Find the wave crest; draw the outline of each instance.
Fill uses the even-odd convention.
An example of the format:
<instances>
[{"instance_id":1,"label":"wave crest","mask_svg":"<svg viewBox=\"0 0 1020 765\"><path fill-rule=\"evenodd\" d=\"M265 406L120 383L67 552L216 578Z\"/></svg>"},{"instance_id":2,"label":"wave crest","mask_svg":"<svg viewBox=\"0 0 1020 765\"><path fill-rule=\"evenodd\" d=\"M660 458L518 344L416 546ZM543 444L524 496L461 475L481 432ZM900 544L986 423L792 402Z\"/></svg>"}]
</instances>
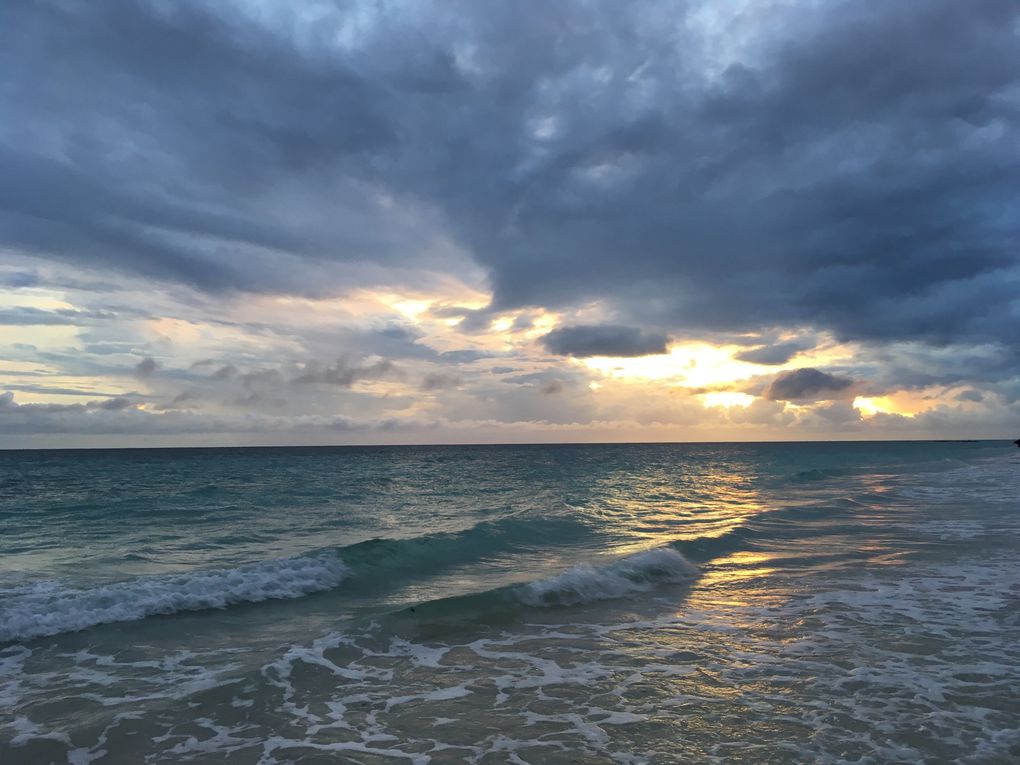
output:
<instances>
[{"instance_id":1,"label":"wave crest","mask_svg":"<svg viewBox=\"0 0 1020 765\"><path fill-rule=\"evenodd\" d=\"M648 550L625 557L604 566L578 565L557 576L521 585L514 590L519 600L530 606L570 606L622 597L632 593L650 590L657 584L689 581L697 576L699 569L673 548L663 547Z\"/></svg>"},{"instance_id":2,"label":"wave crest","mask_svg":"<svg viewBox=\"0 0 1020 765\"><path fill-rule=\"evenodd\" d=\"M336 588L348 575L348 568L339 557L322 555L284 558L239 566L178 574L150 576L88 588L74 588L52 581L34 583L0 591L0 642L18 641L76 631L102 624L139 620L150 616L222 608L240 603L295 598Z\"/></svg>"}]
</instances>

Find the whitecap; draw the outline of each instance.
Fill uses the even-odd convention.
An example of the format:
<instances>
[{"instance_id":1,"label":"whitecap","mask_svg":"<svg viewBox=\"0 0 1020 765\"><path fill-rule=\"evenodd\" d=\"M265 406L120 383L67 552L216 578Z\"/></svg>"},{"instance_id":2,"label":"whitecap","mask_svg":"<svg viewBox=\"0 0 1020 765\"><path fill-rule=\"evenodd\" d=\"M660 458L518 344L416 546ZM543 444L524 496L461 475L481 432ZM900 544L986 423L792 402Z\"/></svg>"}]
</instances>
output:
<instances>
[{"instance_id":1,"label":"whitecap","mask_svg":"<svg viewBox=\"0 0 1020 765\"><path fill-rule=\"evenodd\" d=\"M693 579L699 570L677 551L667 547L660 547L629 555L604 566L578 565L552 578L531 582L516 588L516 595L525 604L533 606L569 606L622 597L633 593L650 590L658 583L681 582Z\"/></svg>"},{"instance_id":2,"label":"whitecap","mask_svg":"<svg viewBox=\"0 0 1020 765\"><path fill-rule=\"evenodd\" d=\"M336 588L347 576L348 568L339 557L319 555L282 558L230 568L210 569L178 574L143 577L86 588L74 587L53 580L0 590L0 642L18 641L76 631L102 624L138 620L151 616L221 608L240 603L280 599L291 599Z\"/></svg>"}]
</instances>

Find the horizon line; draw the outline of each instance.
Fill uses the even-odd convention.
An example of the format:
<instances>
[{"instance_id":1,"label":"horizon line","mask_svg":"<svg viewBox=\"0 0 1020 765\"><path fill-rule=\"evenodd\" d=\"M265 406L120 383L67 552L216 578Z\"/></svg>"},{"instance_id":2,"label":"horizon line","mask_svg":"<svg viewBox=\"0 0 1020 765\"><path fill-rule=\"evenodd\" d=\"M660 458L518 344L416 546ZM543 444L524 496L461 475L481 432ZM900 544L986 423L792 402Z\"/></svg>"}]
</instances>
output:
<instances>
[{"instance_id":1,"label":"horizon line","mask_svg":"<svg viewBox=\"0 0 1020 765\"><path fill-rule=\"evenodd\" d=\"M76 446L54 447L0 447L0 452L104 451L128 451L238 449L373 449L463 447L525 447L578 446L639 446L662 445L755 445L778 444L838 444L919 443L968 443L1001 442L1009 444L1015 443L1007 437L994 438L915 438L893 439L793 439L716 441L592 441L508 442L442 442L381 444L375 443L337 444L255 444L209 445L141 446Z\"/></svg>"}]
</instances>

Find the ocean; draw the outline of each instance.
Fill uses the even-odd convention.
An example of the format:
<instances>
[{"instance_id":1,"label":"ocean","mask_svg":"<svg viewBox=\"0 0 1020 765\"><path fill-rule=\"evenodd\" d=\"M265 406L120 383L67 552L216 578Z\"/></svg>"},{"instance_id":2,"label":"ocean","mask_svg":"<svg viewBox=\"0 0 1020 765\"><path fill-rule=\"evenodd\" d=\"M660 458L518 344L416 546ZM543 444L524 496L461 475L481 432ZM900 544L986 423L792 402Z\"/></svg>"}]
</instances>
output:
<instances>
[{"instance_id":1,"label":"ocean","mask_svg":"<svg viewBox=\"0 0 1020 765\"><path fill-rule=\"evenodd\" d=\"M1020 450L1005 442L900 442L890 443L681 444L190 449L0 452L0 764L175 763L479 763L1020 763Z\"/></svg>"}]
</instances>

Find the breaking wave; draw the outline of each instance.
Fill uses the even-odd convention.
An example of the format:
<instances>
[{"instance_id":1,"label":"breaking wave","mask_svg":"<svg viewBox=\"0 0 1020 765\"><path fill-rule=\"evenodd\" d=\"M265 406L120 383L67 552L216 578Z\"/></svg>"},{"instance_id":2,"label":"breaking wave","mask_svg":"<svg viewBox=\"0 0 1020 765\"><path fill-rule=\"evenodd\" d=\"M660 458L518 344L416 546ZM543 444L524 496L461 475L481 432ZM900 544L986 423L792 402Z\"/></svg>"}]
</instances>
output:
<instances>
[{"instance_id":1,"label":"breaking wave","mask_svg":"<svg viewBox=\"0 0 1020 765\"><path fill-rule=\"evenodd\" d=\"M147 576L90 587L74 587L59 581L34 582L0 589L0 643L14 642L84 630L93 626L265 601L293 599L335 589L348 579L378 579L382 573L378 567L419 568L425 577L436 561L465 539L456 534L446 538L429 537L415 540L373 540L337 549L237 566L174 574ZM418 604L419 615L443 612L485 612L493 608L574 606L648 591L660 584L684 582L696 577L699 569L673 547L667 546L639 552L602 565L579 564L553 577ZM405 576L416 578L409 569L402 574L391 570L383 577L396 587Z\"/></svg>"},{"instance_id":2,"label":"breaking wave","mask_svg":"<svg viewBox=\"0 0 1020 765\"><path fill-rule=\"evenodd\" d=\"M144 577L87 588L77 588L51 581L28 584L0 591L0 642L16 641L77 631L101 624L139 620L151 616L222 608L241 603L294 598L335 588L347 577L349 569L335 554L275 559L231 568L212 569L187 573Z\"/></svg>"},{"instance_id":3,"label":"breaking wave","mask_svg":"<svg viewBox=\"0 0 1020 765\"><path fill-rule=\"evenodd\" d=\"M623 597L627 595L652 589L657 584L689 581L697 577L698 569L676 550L668 547L661 547L630 555L603 566L578 565L556 576L521 585L516 588L516 595L524 604L532 606L570 606Z\"/></svg>"}]
</instances>

